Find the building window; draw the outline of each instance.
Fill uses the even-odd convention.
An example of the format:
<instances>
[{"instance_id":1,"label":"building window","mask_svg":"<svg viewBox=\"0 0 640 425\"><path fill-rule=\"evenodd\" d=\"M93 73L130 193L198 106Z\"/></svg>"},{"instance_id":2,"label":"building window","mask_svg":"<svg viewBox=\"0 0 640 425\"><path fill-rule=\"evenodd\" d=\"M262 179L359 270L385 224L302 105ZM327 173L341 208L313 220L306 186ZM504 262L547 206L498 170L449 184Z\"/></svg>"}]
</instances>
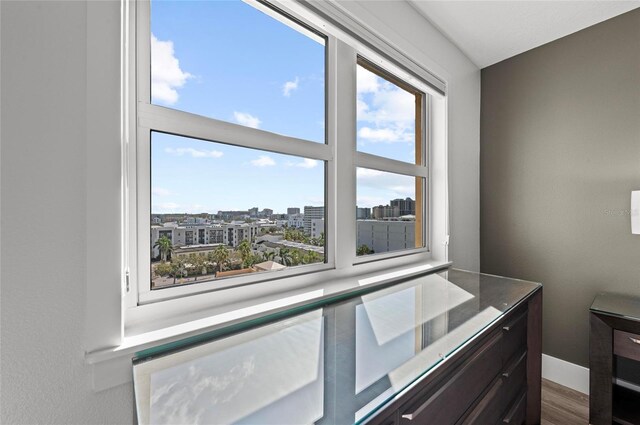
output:
<instances>
[{"instance_id":1,"label":"building window","mask_svg":"<svg viewBox=\"0 0 640 425\"><path fill-rule=\"evenodd\" d=\"M375 52L345 36L313 14L291 12L301 5L281 10L266 1L135 2L135 99L132 118L129 181L130 253L128 263L137 298L128 304L132 306L197 293L261 282L272 285L276 278L288 278L298 274L348 269L373 260L392 261L389 257L419 252L428 256L426 208L428 180L426 127L429 98L417 80L395 63L375 57Z\"/></svg>"}]
</instances>

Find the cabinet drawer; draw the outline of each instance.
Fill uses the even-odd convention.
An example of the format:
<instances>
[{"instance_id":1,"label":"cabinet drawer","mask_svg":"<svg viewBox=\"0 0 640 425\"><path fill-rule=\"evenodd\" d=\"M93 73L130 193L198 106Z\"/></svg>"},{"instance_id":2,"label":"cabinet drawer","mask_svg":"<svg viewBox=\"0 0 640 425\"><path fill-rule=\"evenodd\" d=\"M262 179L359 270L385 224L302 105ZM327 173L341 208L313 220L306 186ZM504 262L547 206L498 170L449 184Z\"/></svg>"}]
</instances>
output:
<instances>
[{"instance_id":1,"label":"cabinet drawer","mask_svg":"<svg viewBox=\"0 0 640 425\"><path fill-rule=\"evenodd\" d=\"M501 333L497 333L484 344L456 371L454 375L435 391L417 397L400 408L400 424L436 424L441 425L454 424L460 417L495 378L501 369Z\"/></svg>"},{"instance_id":2,"label":"cabinet drawer","mask_svg":"<svg viewBox=\"0 0 640 425\"><path fill-rule=\"evenodd\" d=\"M466 416L460 425L468 425L475 424L479 425L492 424L496 423L500 419L500 415L503 413L504 401L504 380L500 376L494 383L482 399L473 409L470 414Z\"/></svg>"},{"instance_id":3,"label":"cabinet drawer","mask_svg":"<svg viewBox=\"0 0 640 425\"><path fill-rule=\"evenodd\" d=\"M504 424L515 425L520 425L524 423L526 415L526 391L519 396L516 401L507 412L500 423Z\"/></svg>"},{"instance_id":4,"label":"cabinet drawer","mask_svg":"<svg viewBox=\"0 0 640 425\"><path fill-rule=\"evenodd\" d=\"M501 415L505 413L505 409L513 404L525 388L526 380L526 352L518 358L514 358L511 363L503 370L501 374L481 400L466 417L461 423L465 425L474 424L480 425L493 424L499 421Z\"/></svg>"},{"instance_id":5,"label":"cabinet drawer","mask_svg":"<svg viewBox=\"0 0 640 425\"><path fill-rule=\"evenodd\" d=\"M620 356L640 361L640 335L635 334L618 330L614 330L614 354Z\"/></svg>"},{"instance_id":6,"label":"cabinet drawer","mask_svg":"<svg viewBox=\"0 0 640 425\"><path fill-rule=\"evenodd\" d=\"M526 381L526 351L518 358L513 359L511 363L503 370L502 377L504 380L503 392L504 396L503 401L503 406L510 405L521 392L525 389Z\"/></svg>"},{"instance_id":7,"label":"cabinet drawer","mask_svg":"<svg viewBox=\"0 0 640 425\"><path fill-rule=\"evenodd\" d=\"M518 357L526 350L527 342L527 314L524 313L513 319L504 323L502 327L503 337L503 349L502 356L503 364L507 365L513 357L518 356Z\"/></svg>"}]
</instances>

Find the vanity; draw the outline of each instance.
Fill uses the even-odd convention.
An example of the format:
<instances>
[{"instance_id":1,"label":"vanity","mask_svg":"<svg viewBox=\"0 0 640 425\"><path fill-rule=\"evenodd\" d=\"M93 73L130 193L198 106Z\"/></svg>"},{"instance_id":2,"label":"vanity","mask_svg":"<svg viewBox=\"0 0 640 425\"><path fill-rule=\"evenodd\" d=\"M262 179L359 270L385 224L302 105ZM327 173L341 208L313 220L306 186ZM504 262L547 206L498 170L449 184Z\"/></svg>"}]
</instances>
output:
<instances>
[{"instance_id":1,"label":"vanity","mask_svg":"<svg viewBox=\"0 0 640 425\"><path fill-rule=\"evenodd\" d=\"M181 423L292 424L535 424L540 423L541 387L541 334L542 286L536 283L452 269L412 277L383 287L366 288L325 304L301 307L211 335L204 340L173 344L148 352L139 353L133 367L138 423L143 424Z\"/></svg>"}]
</instances>

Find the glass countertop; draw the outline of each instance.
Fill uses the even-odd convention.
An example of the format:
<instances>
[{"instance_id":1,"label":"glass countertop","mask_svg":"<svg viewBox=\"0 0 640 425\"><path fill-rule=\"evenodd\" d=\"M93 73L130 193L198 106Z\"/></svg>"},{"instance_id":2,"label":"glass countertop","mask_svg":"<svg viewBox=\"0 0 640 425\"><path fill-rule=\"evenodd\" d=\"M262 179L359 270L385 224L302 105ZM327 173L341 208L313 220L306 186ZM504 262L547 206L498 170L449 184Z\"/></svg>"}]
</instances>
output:
<instances>
[{"instance_id":1,"label":"glass countertop","mask_svg":"<svg viewBox=\"0 0 640 425\"><path fill-rule=\"evenodd\" d=\"M221 424L351 424L364 422L396 395L434 368L466 342L497 320L540 285L536 283L450 269L442 272L415 277L394 285L331 304L286 317L192 346L135 360L133 370L138 420L140 424L210 423Z\"/></svg>"},{"instance_id":2,"label":"glass countertop","mask_svg":"<svg viewBox=\"0 0 640 425\"><path fill-rule=\"evenodd\" d=\"M590 310L594 312L613 316L626 318L631 320L640 321L640 297L611 293L602 292L596 296L590 308Z\"/></svg>"}]
</instances>

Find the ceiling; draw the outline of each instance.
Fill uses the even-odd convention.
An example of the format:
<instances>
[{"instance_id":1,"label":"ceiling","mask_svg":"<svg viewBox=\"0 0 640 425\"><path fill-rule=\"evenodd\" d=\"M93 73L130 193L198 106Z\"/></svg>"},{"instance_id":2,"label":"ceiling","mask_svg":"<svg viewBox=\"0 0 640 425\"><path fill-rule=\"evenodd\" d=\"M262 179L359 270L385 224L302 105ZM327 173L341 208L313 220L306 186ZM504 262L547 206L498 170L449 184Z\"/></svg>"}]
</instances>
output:
<instances>
[{"instance_id":1,"label":"ceiling","mask_svg":"<svg viewBox=\"0 0 640 425\"><path fill-rule=\"evenodd\" d=\"M524 1L520 0L504 1L443 1L409 0L412 5L466 54L480 69L562 37L631 10L640 6L640 0L630 1L601 0L597 1L572 0L566 1Z\"/></svg>"}]
</instances>

